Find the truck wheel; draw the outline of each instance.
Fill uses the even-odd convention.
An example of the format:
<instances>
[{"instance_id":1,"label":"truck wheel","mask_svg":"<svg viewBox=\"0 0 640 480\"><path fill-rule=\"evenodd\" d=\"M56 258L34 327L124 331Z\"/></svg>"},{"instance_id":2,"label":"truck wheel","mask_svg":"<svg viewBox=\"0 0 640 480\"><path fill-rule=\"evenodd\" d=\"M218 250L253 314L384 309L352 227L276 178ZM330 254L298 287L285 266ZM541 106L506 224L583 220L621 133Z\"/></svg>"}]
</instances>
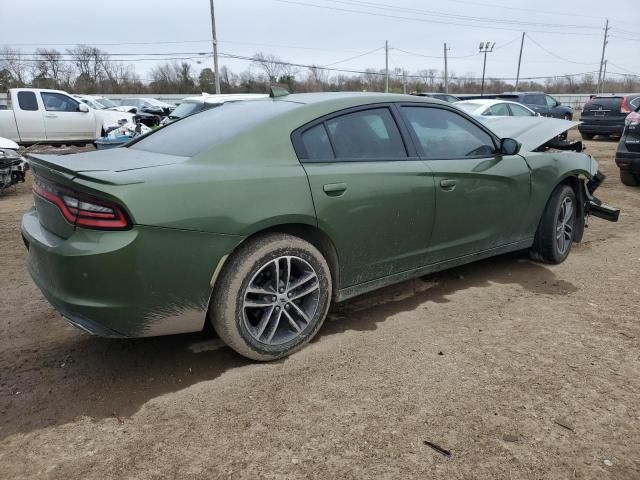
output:
<instances>
[{"instance_id":1,"label":"truck wheel","mask_svg":"<svg viewBox=\"0 0 640 480\"><path fill-rule=\"evenodd\" d=\"M589 140L593 139L595 135L593 134L586 133L580 132L582 139Z\"/></svg>"},{"instance_id":2,"label":"truck wheel","mask_svg":"<svg viewBox=\"0 0 640 480\"><path fill-rule=\"evenodd\" d=\"M635 175L630 172L624 171L620 171L620 177L621 181L624 185L631 186L639 186L640 184L640 175Z\"/></svg>"},{"instance_id":3,"label":"truck wheel","mask_svg":"<svg viewBox=\"0 0 640 480\"><path fill-rule=\"evenodd\" d=\"M555 188L545 208L536 233L533 246L530 251L532 259L546 263L555 264L562 263L569 255L573 241L573 233L575 229L577 220L576 215L577 209L575 193L571 187L561 184Z\"/></svg>"},{"instance_id":4,"label":"truck wheel","mask_svg":"<svg viewBox=\"0 0 640 480\"><path fill-rule=\"evenodd\" d=\"M228 259L216 284L210 307L209 318L218 335L230 347L240 354L253 360L266 361L282 358L300 349L312 339L321 327L330 305L332 288L331 276L326 260L314 246L297 237L273 232L250 240Z\"/></svg>"}]
</instances>

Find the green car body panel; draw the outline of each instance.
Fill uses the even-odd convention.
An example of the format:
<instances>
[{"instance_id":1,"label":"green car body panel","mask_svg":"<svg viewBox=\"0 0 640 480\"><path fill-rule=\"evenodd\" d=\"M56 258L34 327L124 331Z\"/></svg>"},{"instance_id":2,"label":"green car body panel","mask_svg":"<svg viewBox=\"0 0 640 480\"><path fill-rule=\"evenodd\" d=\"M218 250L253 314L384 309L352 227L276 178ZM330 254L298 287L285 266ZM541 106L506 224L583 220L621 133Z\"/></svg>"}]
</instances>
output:
<instances>
[{"instance_id":1,"label":"green car body panel","mask_svg":"<svg viewBox=\"0 0 640 480\"><path fill-rule=\"evenodd\" d=\"M30 163L36 177L121 206L132 226L120 231L94 230L71 225L57 206L35 195L35 206L23 217L22 234L29 249L28 267L35 282L55 308L77 326L101 335L131 337L198 331L203 328L210 298L221 265L248 237L266 230L297 229L320 237L334 265L334 298L338 301L398 281L489 256L531 246L545 204L556 185L568 177L592 178L591 157L573 152L536 153L457 160L424 160L412 140L405 138L408 158L357 162L300 162L291 135L299 128L323 116L365 105L413 104L453 109L438 100L400 95L330 93L294 95L224 106L164 127L176 133L184 129L188 147L163 142L161 130L124 148L65 156L31 156ZM207 118L216 119L214 140L203 139ZM455 180L455 187L446 190L443 181ZM200 128L189 137L189 128Z\"/></svg>"}]
</instances>

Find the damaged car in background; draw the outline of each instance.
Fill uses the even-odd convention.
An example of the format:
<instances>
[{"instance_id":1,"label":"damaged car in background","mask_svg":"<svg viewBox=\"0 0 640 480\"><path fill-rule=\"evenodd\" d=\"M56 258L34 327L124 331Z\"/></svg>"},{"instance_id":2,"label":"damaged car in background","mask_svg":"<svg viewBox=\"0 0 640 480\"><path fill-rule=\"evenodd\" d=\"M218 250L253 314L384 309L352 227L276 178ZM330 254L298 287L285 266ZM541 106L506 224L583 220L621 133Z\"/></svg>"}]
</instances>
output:
<instances>
[{"instance_id":1,"label":"damaged car in background","mask_svg":"<svg viewBox=\"0 0 640 480\"><path fill-rule=\"evenodd\" d=\"M0 195L6 189L19 183L24 183L28 165L24 158L18 153L19 145L11 140L0 137Z\"/></svg>"},{"instance_id":2,"label":"damaged car in background","mask_svg":"<svg viewBox=\"0 0 640 480\"><path fill-rule=\"evenodd\" d=\"M558 134L559 124L549 128L548 119L530 116L528 126L488 125L444 102L417 96L364 93L319 93L290 95L273 89L272 98L228 104L193 115L131 141L122 148L63 156L29 155L34 176L34 207L23 216L21 231L28 250L28 270L48 301L72 324L90 333L110 337L138 337L201 331L208 321L227 345L248 358L264 361L284 357L302 348L318 333L332 301L339 302L381 287L492 256L525 249L538 261L557 264L567 259L573 243L581 241L589 215L617 222L619 210L602 204L593 194L604 179L594 158L583 152L539 149Z\"/></svg>"}]
</instances>

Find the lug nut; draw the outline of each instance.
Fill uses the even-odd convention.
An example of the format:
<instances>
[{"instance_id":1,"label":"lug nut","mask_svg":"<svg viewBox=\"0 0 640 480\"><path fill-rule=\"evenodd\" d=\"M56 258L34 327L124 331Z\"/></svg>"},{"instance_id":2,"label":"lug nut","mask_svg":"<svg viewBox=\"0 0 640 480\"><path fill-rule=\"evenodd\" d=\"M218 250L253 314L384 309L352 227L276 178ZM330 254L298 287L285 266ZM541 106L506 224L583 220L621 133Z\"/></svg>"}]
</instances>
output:
<instances>
[{"instance_id":1,"label":"lug nut","mask_svg":"<svg viewBox=\"0 0 640 480\"><path fill-rule=\"evenodd\" d=\"M287 311L290 307L290 305L288 304L287 305L286 303L285 308Z\"/></svg>"},{"instance_id":2,"label":"lug nut","mask_svg":"<svg viewBox=\"0 0 640 480\"><path fill-rule=\"evenodd\" d=\"M274 302L277 301L277 297L275 296L274 295L271 299L273 303Z\"/></svg>"},{"instance_id":3,"label":"lug nut","mask_svg":"<svg viewBox=\"0 0 640 480\"><path fill-rule=\"evenodd\" d=\"M280 309L279 305L278 307L277 305L275 308L276 311L279 311Z\"/></svg>"},{"instance_id":4,"label":"lug nut","mask_svg":"<svg viewBox=\"0 0 640 480\"><path fill-rule=\"evenodd\" d=\"M292 297L293 295L292 291L291 293L290 291L288 294L288 297Z\"/></svg>"},{"instance_id":5,"label":"lug nut","mask_svg":"<svg viewBox=\"0 0 640 480\"><path fill-rule=\"evenodd\" d=\"M284 288L280 288L280 291L279 289L280 293L284 293L285 289Z\"/></svg>"}]
</instances>

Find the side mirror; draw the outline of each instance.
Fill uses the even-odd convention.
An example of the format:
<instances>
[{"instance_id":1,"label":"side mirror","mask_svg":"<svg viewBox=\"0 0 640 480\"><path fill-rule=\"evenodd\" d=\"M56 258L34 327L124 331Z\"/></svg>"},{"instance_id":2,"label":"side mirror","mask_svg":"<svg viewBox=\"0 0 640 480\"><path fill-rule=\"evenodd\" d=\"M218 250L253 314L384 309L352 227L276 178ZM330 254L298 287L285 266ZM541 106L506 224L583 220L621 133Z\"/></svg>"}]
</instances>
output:
<instances>
[{"instance_id":1,"label":"side mirror","mask_svg":"<svg viewBox=\"0 0 640 480\"><path fill-rule=\"evenodd\" d=\"M83 103L79 103L78 107L78 111L84 113L88 113L89 111L89 107L85 104Z\"/></svg>"},{"instance_id":2,"label":"side mirror","mask_svg":"<svg viewBox=\"0 0 640 480\"><path fill-rule=\"evenodd\" d=\"M539 112L535 112L535 115L533 116L540 117L541 117L541 114Z\"/></svg>"},{"instance_id":3,"label":"side mirror","mask_svg":"<svg viewBox=\"0 0 640 480\"><path fill-rule=\"evenodd\" d=\"M516 155L520 151L521 145L515 139L509 138L503 138L500 142L500 153L503 155Z\"/></svg>"}]
</instances>

